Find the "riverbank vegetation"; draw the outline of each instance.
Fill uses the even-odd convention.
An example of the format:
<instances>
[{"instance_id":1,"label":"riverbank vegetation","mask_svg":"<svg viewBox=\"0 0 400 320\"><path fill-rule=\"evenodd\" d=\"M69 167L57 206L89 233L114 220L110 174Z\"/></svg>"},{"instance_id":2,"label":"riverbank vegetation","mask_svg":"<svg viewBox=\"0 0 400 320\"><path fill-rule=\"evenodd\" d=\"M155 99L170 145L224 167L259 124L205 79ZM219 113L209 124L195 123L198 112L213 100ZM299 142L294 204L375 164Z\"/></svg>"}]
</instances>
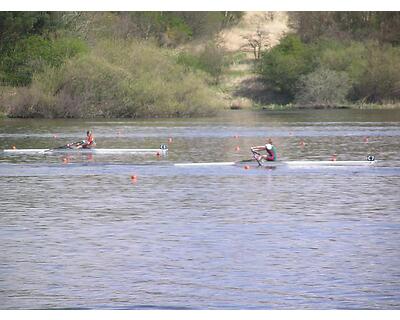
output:
<instances>
[{"instance_id":1,"label":"riverbank vegetation","mask_svg":"<svg viewBox=\"0 0 400 320\"><path fill-rule=\"evenodd\" d=\"M284 98L286 103L293 103L298 106L319 106L352 105L357 106L371 103L374 107L378 104L396 104L400 99L400 14L396 12L315 12L291 13L291 20L292 26L295 31L282 38L279 44L263 54L258 65L258 71L273 92Z\"/></svg>"},{"instance_id":2,"label":"riverbank vegetation","mask_svg":"<svg viewBox=\"0 0 400 320\"><path fill-rule=\"evenodd\" d=\"M241 49L235 52L226 50L220 36L223 30L237 29L245 13L241 12L0 12L0 113L12 117L80 118L101 117L155 117L211 115L228 106L235 108L255 106L277 110L298 107L332 107L379 108L383 106L398 107L400 99L400 14L395 12L289 12L289 31L282 35L277 44L270 45L267 34L255 24L255 37L241 36L246 41L257 46L257 55L249 54ZM227 90L226 77L246 78L247 82L233 81L237 87L233 90ZM238 68L250 64L250 69ZM230 68L231 64L237 66L237 70Z\"/></svg>"},{"instance_id":3,"label":"riverbank vegetation","mask_svg":"<svg viewBox=\"0 0 400 320\"><path fill-rule=\"evenodd\" d=\"M3 87L13 87L12 94L3 92L0 99L1 108L11 117L141 117L209 115L226 106L216 85L226 62L225 53L215 44L214 35L239 19L241 13L199 12L168 12L70 13L2 12L0 16L0 24L3 31L0 35L0 80ZM207 44L196 50L180 50L179 46L200 40Z\"/></svg>"}]
</instances>

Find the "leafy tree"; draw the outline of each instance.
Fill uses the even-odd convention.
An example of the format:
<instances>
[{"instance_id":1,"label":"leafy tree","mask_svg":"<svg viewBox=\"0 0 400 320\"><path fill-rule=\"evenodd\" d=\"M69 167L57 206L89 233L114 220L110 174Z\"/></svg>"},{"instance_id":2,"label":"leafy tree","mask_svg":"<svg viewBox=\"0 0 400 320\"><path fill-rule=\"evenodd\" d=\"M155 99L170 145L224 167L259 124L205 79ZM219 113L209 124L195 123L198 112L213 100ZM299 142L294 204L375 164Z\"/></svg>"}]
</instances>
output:
<instances>
[{"instance_id":1,"label":"leafy tree","mask_svg":"<svg viewBox=\"0 0 400 320\"><path fill-rule=\"evenodd\" d=\"M372 43L367 46L366 55L365 54L366 66L364 71L357 80L354 89L356 98L369 102L383 102L386 100L393 100L400 99L400 48L394 47L388 45L383 47L377 44Z\"/></svg>"},{"instance_id":2,"label":"leafy tree","mask_svg":"<svg viewBox=\"0 0 400 320\"><path fill-rule=\"evenodd\" d=\"M0 82L4 84L17 86L28 85L31 81L33 73L42 71L46 65L54 67L61 65L65 59L70 58L79 53L86 52L87 48L85 43L78 39L70 38L61 38L53 41L37 35L33 35L20 40L15 43L13 48L3 54L0 64Z\"/></svg>"},{"instance_id":3,"label":"leafy tree","mask_svg":"<svg viewBox=\"0 0 400 320\"><path fill-rule=\"evenodd\" d=\"M269 83L273 85L274 90L286 94L289 98L293 98L295 94L297 82L301 76L313 71L316 66L315 49L311 46L306 46L297 35L291 34L282 39L279 45L273 48L268 52L263 54L260 64L259 71L265 80Z\"/></svg>"},{"instance_id":4,"label":"leafy tree","mask_svg":"<svg viewBox=\"0 0 400 320\"><path fill-rule=\"evenodd\" d=\"M62 24L61 13L53 12L0 12L0 53L8 48L13 47L13 44L23 38L33 35L47 35L51 32L56 30Z\"/></svg>"}]
</instances>

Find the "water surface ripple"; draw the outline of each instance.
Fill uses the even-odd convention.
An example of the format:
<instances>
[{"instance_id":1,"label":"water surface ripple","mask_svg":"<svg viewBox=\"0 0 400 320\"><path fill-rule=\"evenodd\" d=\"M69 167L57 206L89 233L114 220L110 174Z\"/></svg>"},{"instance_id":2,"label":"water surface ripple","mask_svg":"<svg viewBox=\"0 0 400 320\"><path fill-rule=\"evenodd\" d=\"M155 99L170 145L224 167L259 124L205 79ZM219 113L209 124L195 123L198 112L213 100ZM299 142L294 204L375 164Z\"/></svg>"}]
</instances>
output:
<instances>
[{"instance_id":1,"label":"water surface ripple","mask_svg":"<svg viewBox=\"0 0 400 320\"><path fill-rule=\"evenodd\" d=\"M302 113L239 113L214 119L123 121L0 120L0 148L8 148L14 144L21 148L43 148L80 137L88 127L93 128L101 147L155 147L173 138L168 156L70 156L65 164L62 155L36 156L0 156L0 309L7 309L357 309L399 309L400 305L400 170L399 161L400 116L399 112L306 111ZM336 152L340 160L363 160L368 153L383 161L375 167L245 169L241 166L185 168L172 166L176 162L233 161L249 157L248 146L264 142L264 137L273 137L282 160L310 159L327 160ZM137 175L137 181L132 181L131 175Z\"/></svg>"}]
</instances>

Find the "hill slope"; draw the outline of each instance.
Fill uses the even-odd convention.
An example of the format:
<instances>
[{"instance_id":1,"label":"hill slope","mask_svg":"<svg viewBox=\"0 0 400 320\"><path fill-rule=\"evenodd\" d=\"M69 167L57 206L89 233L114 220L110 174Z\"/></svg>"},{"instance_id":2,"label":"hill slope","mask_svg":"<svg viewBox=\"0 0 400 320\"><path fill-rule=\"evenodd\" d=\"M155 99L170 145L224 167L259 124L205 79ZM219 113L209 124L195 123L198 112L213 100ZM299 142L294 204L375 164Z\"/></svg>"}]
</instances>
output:
<instances>
[{"instance_id":1,"label":"hill slope","mask_svg":"<svg viewBox=\"0 0 400 320\"><path fill-rule=\"evenodd\" d=\"M250 11L245 13L240 23L236 26L230 29L222 31L220 35L221 44L226 51L237 54L241 53L237 62L232 65L222 80L222 86L232 108L239 108L248 107L256 103L267 103L270 99L268 92L258 75L254 73L254 67L255 57L258 51L255 52L251 44L258 49L265 50L265 49L276 45L284 34L289 31L287 13L283 12L252 12Z\"/></svg>"}]
</instances>

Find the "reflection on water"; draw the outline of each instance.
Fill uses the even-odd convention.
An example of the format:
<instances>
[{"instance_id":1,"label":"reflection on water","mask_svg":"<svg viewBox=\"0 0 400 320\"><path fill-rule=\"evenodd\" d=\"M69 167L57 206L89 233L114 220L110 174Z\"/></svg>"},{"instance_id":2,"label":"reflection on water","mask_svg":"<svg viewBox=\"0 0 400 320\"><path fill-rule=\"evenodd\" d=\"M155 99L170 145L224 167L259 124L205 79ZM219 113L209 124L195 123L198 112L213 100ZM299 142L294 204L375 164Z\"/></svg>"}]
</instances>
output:
<instances>
[{"instance_id":1,"label":"reflection on water","mask_svg":"<svg viewBox=\"0 0 400 320\"><path fill-rule=\"evenodd\" d=\"M67 164L58 156L0 156L0 309L56 308L213 309L396 309L400 307L400 256L399 252L400 234L399 198L400 170L397 166L400 114L385 112L323 111L311 113L233 113L233 117L208 120L107 121L103 122L0 120L0 149L15 144L21 148L43 148L81 138L88 126L94 129L99 144L103 147L155 147L173 137L168 156L95 156L91 159L74 154ZM339 160L363 160L366 154L375 154L385 164L374 167L330 168L278 168L274 170L257 169L245 170L241 167L180 168L172 166L173 162L231 161L248 158L248 146L261 143L269 135L275 140L281 159L294 161L300 158L328 160L336 152ZM138 175L137 182L130 179L131 175Z\"/></svg>"}]
</instances>

